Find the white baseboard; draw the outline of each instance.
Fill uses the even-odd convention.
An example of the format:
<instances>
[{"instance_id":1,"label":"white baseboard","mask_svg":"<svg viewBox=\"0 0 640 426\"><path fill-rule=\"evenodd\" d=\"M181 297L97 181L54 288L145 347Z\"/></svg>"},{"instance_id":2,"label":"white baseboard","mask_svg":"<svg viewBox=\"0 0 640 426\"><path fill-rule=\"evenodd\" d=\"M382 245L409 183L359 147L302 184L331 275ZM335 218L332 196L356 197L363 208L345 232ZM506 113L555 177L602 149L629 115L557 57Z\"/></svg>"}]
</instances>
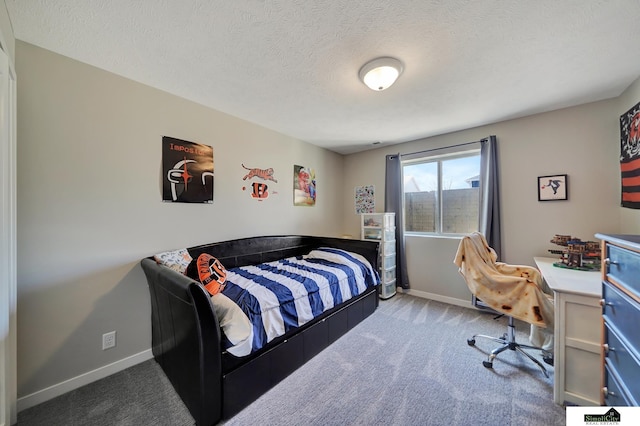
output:
<instances>
[{"instance_id":1,"label":"white baseboard","mask_svg":"<svg viewBox=\"0 0 640 426\"><path fill-rule=\"evenodd\" d=\"M49 387L20 398L17 401L17 408L18 412L29 408L98 380L153 358L152 350L150 349L144 351L107 365L80 375Z\"/></svg>"},{"instance_id":2,"label":"white baseboard","mask_svg":"<svg viewBox=\"0 0 640 426\"><path fill-rule=\"evenodd\" d=\"M410 289L402 289L401 291L406 294L426 299L433 300L454 305L463 307L472 308L473 306L471 300L467 300L449 297L423 291Z\"/></svg>"}]
</instances>

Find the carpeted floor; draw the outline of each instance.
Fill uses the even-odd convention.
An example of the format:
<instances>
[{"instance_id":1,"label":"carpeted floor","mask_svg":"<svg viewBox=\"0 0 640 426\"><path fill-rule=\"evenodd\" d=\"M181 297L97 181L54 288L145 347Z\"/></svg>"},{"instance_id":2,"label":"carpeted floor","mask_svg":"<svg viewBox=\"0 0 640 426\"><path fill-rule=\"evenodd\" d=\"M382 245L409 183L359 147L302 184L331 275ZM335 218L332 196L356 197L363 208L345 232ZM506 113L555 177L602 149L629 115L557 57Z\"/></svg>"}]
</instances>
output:
<instances>
[{"instance_id":1,"label":"carpeted floor","mask_svg":"<svg viewBox=\"0 0 640 426\"><path fill-rule=\"evenodd\" d=\"M495 319L492 314L400 294L383 302L374 314L237 415L223 423L228 426L243 425L461 425L565 425L565 409L553 403L553 368L549 366L550 378L545 378L536 365L514 351L506 351L495 360L493 370L483 367L482 362L495 343L479 338L475 347L467 346L467 338L476 333L500 336L506 331L506 318ZM18 425L190 425L193 420L154 361L149 361L19 413ZM528 330L527 325L519 324L518 340L525 342Z\"/></svg>"}]
</instances>

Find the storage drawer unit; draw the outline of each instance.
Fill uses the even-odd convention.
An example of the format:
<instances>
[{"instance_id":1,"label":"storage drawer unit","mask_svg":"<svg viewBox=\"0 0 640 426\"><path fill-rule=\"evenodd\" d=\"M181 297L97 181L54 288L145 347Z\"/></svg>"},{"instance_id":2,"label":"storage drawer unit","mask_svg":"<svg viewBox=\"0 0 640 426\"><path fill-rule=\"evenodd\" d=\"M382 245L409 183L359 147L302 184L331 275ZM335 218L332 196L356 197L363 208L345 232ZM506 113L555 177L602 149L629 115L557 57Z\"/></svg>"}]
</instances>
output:
<instances>
[{"instance_id":1,"label":"storage drawer unit","mask_svg":"<svg viewBox=\"0 0 640 426\"><path fill-rule=\"evenodd\" d=\"M393 281L395 285L396 274L395 267L390 267L390 269L386 269L384 272L384 278L382 278L385 283L390 283Z\"/></svg>"},{"instance_id":2,"label":"storage drawer unit","mask_svg":"<svg viewBox=\"0 0 640 426\"><path fill-rule=\"evenodd\" d=\"M380 251L379 272L381 280L380 293L380 298L385 299L392 297L396 292L396 265L395 213L366 213L361 215L361 239L368 240L376 240L380 242Z\"/></svg>"},{"instance_id":3,"label":"storage drawer unit","mask_svg":"<svg viewBox=\"0 0 640 426\"><path fill-rule=\"evenodd\" d=\"M367 239L377 240L381 240L382 238L382 233L381 229L365 229L361 232L363 232L362 239L369 240Z\"/></svg>"},{"instance_id":4,"label":"storage drawer unit","mask_svg":"<svg viewBox=\"0 0 640 426\"><path fill-rule=\"evenodd\" d=\"M640 325L640 236L632 235L612 235L596 234L602 241L602 350L601 354L602 364L602 388L601 403L605 405L630 406L637 406L640 399L640 333L637 329Z\"/></svg>"},{"instance_id":5,"label":"storage drawer unit","mask_svg":"<svg viewBox=\"0 0 640 426\"><path fill-rule=\"evenodd\" d=\"M396 259L395 254L391 254L391 255L384 256L382 261L381 264L383 269L388 270L389 270L393 268L395 272L396 263ZM395 279L395 276L392 278Z\"/></svg>"},{"instance_id":6,"label":"storage drawer unit","mask_svg":"<svg viewBox=\"0 0 640 426\"><path fill-rule=\"evenodd\" d=\"M395 280L389 282L385 282L380 285L382 285L381 294L384 295L394 295L396 292L396 280L394 279ZM392 296L385 297L381 296L381 297L386 298L390 297Z\"/></svg>"},{"instance_id":7,"label":"storage drawer unit","mask_svg":"<svg viewBox=\"0 0 640 426\"><path fill-rule=\"evenodd\" d=\"M395 239L390 241L386 240L384 242L382 245L382 251L384 252L385 256L395 254L396 250Z\"/></svg>"}]
</instances>

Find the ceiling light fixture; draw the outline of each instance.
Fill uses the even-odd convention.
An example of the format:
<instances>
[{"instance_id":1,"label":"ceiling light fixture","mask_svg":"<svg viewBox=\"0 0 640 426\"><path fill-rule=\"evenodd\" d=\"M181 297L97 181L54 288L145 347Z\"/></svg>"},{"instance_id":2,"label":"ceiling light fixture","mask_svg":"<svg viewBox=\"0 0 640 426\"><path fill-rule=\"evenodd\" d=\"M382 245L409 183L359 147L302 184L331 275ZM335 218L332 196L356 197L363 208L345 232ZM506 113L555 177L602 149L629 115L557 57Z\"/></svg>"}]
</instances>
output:
<instances>
[{"instance_id":1,"label":"ceiling light fixture","mask_svg":"<svg viewBox=\"0 0 640 426\"><path fill-rule=\"evenodd\" d=\"M399 60L389 57L380 57L382 58L377 58L367 63L360 69L359 74L361 81L371 89L377 91L381 91L386 89L392 85L403 71L403 65Z\"/></svg>"}]
</instances>

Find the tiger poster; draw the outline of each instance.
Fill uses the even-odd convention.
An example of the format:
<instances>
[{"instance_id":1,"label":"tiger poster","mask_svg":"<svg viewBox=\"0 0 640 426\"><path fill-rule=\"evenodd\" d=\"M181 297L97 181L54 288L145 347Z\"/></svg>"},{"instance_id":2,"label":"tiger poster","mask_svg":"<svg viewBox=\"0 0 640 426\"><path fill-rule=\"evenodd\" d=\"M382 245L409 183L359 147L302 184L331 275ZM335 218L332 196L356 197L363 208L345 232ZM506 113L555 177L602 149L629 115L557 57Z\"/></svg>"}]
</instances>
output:
<instances>
[{"instance_id":1,"label":"tiger poster","mask_svg":"<svg viewBox=\"0 0 640 426\"><path fill-rule=\"evenodd\" d=\"M278 182L274 175L274 168L268 168L264 169L260 168L248 167L243 163L241 165L244 170L249 171L242 177L243 181L247 181L251 184L242 187L242 190L249 190L252 199L259 201L265 200L269 197L270 193L277 194L270 188L271 182L276 183ZM259 180L251 182L251 180L255 180Z\"/></svg>"},{"instance_id":2,"label":"tiger poster","mask_svg":"<svg viewBox=\"0 0 640 426\"><path fill-rule=\"evenodd\" d=\"M621 203L622 207L640 209L640 102L620 117L621 154L620 159L621 178L622 184Z\"/></svg>"},{"instance_id":3,"label":"tiger poster","mask_svg":"<svg viewBox=\"0 0 640 426\"><path fill-rule=\"evenodd\" d=\"M314 170L304 166L294 165L293 181L294 197L294 206L314 206L316 202L316 178Z\"/></svg>"},{"instance_id":4,"label":"tiger poster","mask_svg":"<svg viewBox=\"0 0 640 426\"><path fill-rule=\"evenodd\" d=\"M210 146L182 140L166 136L162 136L163 149L162 153L163 189L163 202L198 203L213 203L214 185L214 171L213 148Z\"/></svg>"}]
</instances>

